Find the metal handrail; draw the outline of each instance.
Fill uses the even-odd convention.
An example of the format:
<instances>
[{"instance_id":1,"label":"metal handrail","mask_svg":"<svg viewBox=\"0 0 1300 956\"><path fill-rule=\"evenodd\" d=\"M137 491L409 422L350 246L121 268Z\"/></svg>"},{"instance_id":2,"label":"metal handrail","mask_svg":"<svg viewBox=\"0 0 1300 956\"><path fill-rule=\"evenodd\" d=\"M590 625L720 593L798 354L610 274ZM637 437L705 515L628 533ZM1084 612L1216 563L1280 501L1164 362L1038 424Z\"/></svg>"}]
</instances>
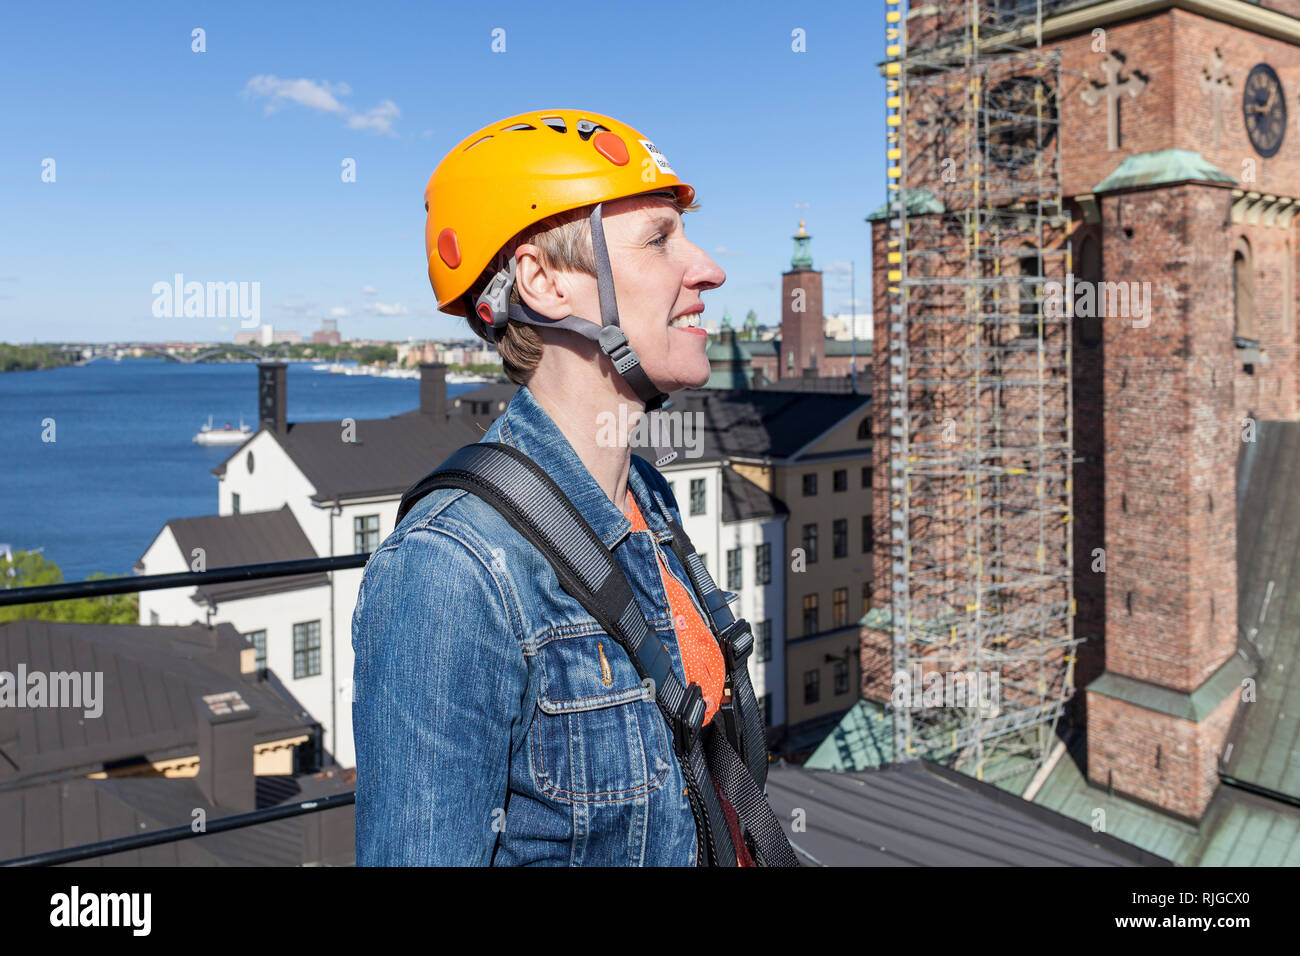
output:
<instances>
[{"instance_id":1,"label":"metal handrail","mask_svg":"<svg viewBox=\"0 0 1300 956\"><path fill-rule=\"evenodd\" d=\"M359 554L221 567L199 572L182 572L154 575L129 576L29 587L0 589L0 607L172 588L193 584L198 585L298 575L320 571L332 571L363 567L371 554L367 552Z\"/></svg>"},{"instance_id":2,"label":"metal handrail","mask_svg":"<svg viewBox=\"0 0 1300 956\"><path fill-rule=\"evenodd\" d=\"M207 823L203 830L195 831L189 824L36 854L0 862L3 867L52 866L218 833L239 829L274 820L323 811L355 803L355 790L345 793L333 794L291 804L285 804L221 818Z\"/></svg>"},{"instance_id":3,"label":"metal handrail","mask_svg":"<svg viewBox=\"0 0 1300 956\"><path fill-rule=\"evenodd\" d=\"M204 571L119 577L22 588L0 587L0 607L39 603L179 587L289 576L364 567L371 552L359 554L220 567ZM196 831L188 824L35 854L0 862L1 867L40 866L56 865L243 828L278 819L318 812L355 803L355 790L291 804L286 804L220 818Z\"/></svg>"}]
</instances>

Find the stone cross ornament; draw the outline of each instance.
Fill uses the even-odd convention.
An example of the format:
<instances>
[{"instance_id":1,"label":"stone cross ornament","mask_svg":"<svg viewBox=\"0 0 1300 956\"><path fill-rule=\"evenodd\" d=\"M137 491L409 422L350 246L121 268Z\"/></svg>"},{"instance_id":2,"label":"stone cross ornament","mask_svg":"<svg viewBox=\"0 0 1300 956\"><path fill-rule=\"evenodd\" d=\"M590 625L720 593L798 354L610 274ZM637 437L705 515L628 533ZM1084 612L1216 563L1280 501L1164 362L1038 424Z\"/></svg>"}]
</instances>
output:
<instances>
[{"instance_id":1,"label":"stone cross ornament","mask_svg":"<svg viewBox=\"0 0 1300 956\"><path fill-rule=\"evenodd\" d=\"M1120 96L1126 93L1132 98L1136 98L1150 82L1135 71L1128 78L1121 81L1119 77L1124 67L1124 58L1110 51L1102 62L1100 68L1107 81L1103 83L1091 80L1091 85L1082 91L1081 95L1087 105L1094 106L1104 98L1107 104L1108 151L1116 151L1120 145Z\"/></svg>"},{"instance_id":2,"label":"stone cross ornament","mask_svg":"<svg viewBox=\"0 0 1300 956\"><path fill-rule=\"evenodd\" d=\"M1230 99L1233 87L1230 79L1223 75L1225 62L1220 50L1215 48L1211 67L1202 71L1199 81L1203 93L1210 96L1213 121L1213 144L1216 149L1220 147L1223 127L1224 103Z\"/></svg>"}]
</instances>

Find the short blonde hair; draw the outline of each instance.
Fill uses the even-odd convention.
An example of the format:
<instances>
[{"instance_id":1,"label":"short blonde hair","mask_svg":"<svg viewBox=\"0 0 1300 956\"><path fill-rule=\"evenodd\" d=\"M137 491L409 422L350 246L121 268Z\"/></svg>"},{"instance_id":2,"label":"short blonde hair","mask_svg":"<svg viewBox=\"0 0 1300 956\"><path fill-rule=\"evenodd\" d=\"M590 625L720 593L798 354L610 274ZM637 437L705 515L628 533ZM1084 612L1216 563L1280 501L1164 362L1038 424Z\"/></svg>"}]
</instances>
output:
<instances>
[{"instance_id":1,"label":"short blonde hair","mask_svg":"<svg viewBox=\"0 0 1300 956\"><path fill-rule=\"evenodd\" d=\"M467 319L475 334L487 342L486 324L474 311L474 302L498 271L507 266L520 245L536 244L544 268L576 272L596 276L589 217L592 206L588 206L555 214L528 226L513 237L497 254L465 295ZM511 319L500 333L497 344L505 372L511 381L518 385L527 384L540 362L544 346L536 327ZM682 204L673 193L669 201L678 214L699 210L699 203ZM511 289L510 302L521 303L517 287Z\"/></svg>"}]
</instances>

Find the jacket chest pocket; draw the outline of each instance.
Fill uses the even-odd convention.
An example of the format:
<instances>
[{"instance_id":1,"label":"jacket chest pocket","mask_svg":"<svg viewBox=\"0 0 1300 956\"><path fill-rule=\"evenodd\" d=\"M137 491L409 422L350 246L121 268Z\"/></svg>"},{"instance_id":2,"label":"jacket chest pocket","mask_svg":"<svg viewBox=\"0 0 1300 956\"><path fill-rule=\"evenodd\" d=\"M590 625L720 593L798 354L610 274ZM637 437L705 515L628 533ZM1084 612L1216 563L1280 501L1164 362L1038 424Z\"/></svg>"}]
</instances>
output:
<instances>
[{"instance_id":1,"label":"jacket chest pocket","mask_svg":"<svg viewBox=\"0 0 1300 956\"><path fill-rule=\"evenodd\" d=\"M664 785L672 770L672 752L664 720L624 651L606 633L553 637L538 649L541 680L537 713L528 737L531 771L537 787L551 798L568 803L612 803L634 799Z\"/></svg>"}]
</instances>

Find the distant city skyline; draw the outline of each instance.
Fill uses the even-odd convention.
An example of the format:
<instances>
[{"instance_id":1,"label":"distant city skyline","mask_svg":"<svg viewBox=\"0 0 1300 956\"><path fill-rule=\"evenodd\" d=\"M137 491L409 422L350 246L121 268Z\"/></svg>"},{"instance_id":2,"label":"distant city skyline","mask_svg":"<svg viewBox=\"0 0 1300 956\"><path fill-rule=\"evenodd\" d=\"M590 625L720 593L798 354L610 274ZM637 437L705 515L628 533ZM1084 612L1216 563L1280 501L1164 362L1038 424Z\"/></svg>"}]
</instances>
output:
<instances>
[{"instance_id":1,"label":"distant city skyline","mask_svg":"<svg viewBox=\"0 0 1300 956\"><path fill-rule=\"evenodd\" d=\"M857 262L857 312L866 313L871 270L866 215L883 200L885 168L877 144L885 118L873 62L883 43L877 12L834 1L812 10L758 9L737 20L727 9L696 8L677 0L655 7L665 23L688 24L665 41L630 11L579 0L559 18L531 7L479 12L401 4L360 17L322 15L319 7L293 4L265 9L134 7L111 10L83 3L11 10L7 68L20 81L4 90L8 148L0 156L0 201L8 225L0 242L0 341L232 341L236 332L264 323L308 337L334 318L344 339L466 338L464 321L438 313L423 263L423 188L436 165L455 143L487 122L546 106L584 108L618 117L651 135L685 181L695 186L701 209L684 217L687 233L728 272L724 286L704 293L705 322L716 329L726 309L737 328L752 308L763 326L780 322L780 273L788 268L798 221L806 220L814 266L825 273L826 314L850 312L849 262ZM182 297L175 276L197 283L256 293L259 323L235 310L160 315L155 301ZM619 46L619 60L645 69L612 71L593 83L588 61L569 53L577 23L593 43ZM496 29L504 30L505 53L491 51ZM454 98L437 88L454 76Z\"/></svg>"}]
</instances>

